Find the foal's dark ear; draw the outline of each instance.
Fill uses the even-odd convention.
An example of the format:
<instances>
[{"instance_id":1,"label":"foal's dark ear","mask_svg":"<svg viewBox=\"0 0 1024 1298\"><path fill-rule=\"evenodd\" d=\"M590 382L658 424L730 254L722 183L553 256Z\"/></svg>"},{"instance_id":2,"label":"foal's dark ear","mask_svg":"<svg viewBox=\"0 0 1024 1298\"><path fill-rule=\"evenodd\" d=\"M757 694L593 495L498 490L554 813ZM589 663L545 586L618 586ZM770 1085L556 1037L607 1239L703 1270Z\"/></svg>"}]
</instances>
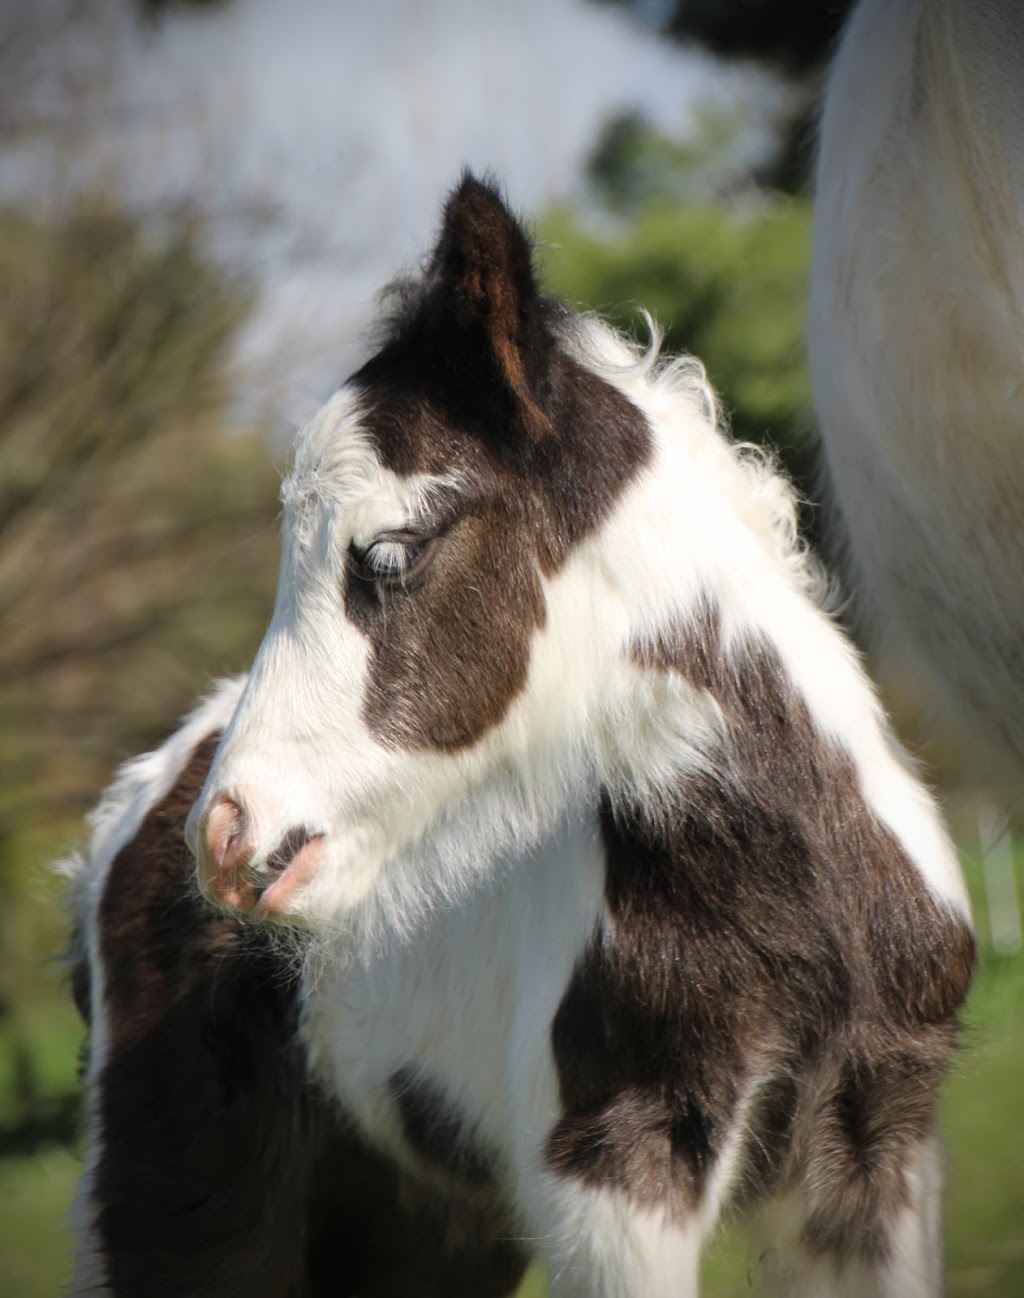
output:
<instances>
[{"instance_id":1,"label":"foal's dark ear","mask_svg":"<svg viewBox=\"0 0 1024 1298\"><path fill-rule=\"evenodd\" d=\"M446 203L440 238L433 253L428 274L434 294L472 364L484 363L515 403L520 421L531 436L544 436L551 428L543 409L543 393L553 344L544 321L544 304L534 276L531 242L493 184L482 181L467 172Z\"/></svg>"}]
</instances>

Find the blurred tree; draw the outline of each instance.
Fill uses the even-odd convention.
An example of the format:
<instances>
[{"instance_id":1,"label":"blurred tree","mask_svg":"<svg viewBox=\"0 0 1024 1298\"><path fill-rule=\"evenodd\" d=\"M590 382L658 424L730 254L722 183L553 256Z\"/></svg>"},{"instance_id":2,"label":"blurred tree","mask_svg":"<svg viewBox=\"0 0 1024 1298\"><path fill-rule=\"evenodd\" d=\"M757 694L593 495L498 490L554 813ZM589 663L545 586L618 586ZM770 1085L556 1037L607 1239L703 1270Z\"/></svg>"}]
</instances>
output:
<instances>
[{"instance_id":1,"label":"blurred tree","mask_svg":"<svg viewBox=\"0 0 1024 1298\"><path fill-rule=\"evenodd\" d=\"M609 120L587 162L586 175L595 197L606 209L620 216L634 216L654 200L682 205L722 195L744 180L729 163L737 138L737 122L726 116L705 114L692 138L682 143L657 134L639 113L627 111Z\"/></svg>"},{"instance_id":2,"label":"blurred tree","mask_svg":"<svg viewBox=\"0 0 1024 1298\"><path fill-rule=\"evenodd\" d=\"M549 285L556 294L605 316L630 333L641 327L640 307L648 309L664 332L668 351L688 351L701 357L730 417L733 436L777 447L789 471L806 487L811 470L809 392L804 359L804 318L810 243L810 206L806 198L756 198L727 208L706 200L679 203L675 196L682 181L669 175L666 194L649 182L650 140L633 155L639 178L625 156L616 164L617 183L610 193L605 173L605 218L586 226L566 209L551 215L541 228L542 239L558 247L558 256L550 258Z\"/></svg>"},{"instance_id":3,"label":"blurred tree","mask_svg":"<svg viewBox=\"0 0 1024 1298\"><path fill-rule=\"evenodd\" d=\"M47 225L15 213L0 213L0 492L0 933L0 1076L0 1148L60 1135L73 1119L72 1056L63 1037L56 1051L41 1046L54 1014L36 1012L52 993L41 978L43 958L64 945L63 916L43 898L41 860L54 850L55 825L65 825L96 797L118 761L159 741L212 673L242 669L250 659L269 611L274 583L276 486L263 437L224 429L225 350L249 302L196 255L193 225L182 216L165 222L159 235L106 205L86 204Z\"/></svg>"},{"instance_id":4,"label":"blurred tree","mask_svg":"<svg viewBox=\"0 0 1024 1298\"><path fill-rule=\"evenodd\" d=\"M652 6L651 0L619 0L635 10L657 13L662 31L676 38L695 40L726 58L753 58L773 65L788 73L803 73L819 66L828 59L841 26L853 0L667 0Z\"/></svg>"},{"instance_id":5,"label":"blurred tree","mask_svg":"<svg viewBox=\"0 0 1024 1298\"><path fill-rule=\"evenodd\" d=\"M670 38L701 44L727 60L750 59L774 68L790 82L794 91L792 111L780 132L779 145L773 160L759 171L759 182L793 193L806 187L811 167L822 76L853 0L600 0L625 7Z\"/></svg>"},{"instance_id":6,"label":"blurred tree","mask_svg":"<svg viewBox=\"0 0 1024 1298\"><path fill-rule=\"evenodd\" d=\"M273 586L275 483L262 440L222 431L225 348L248 303L197 257L191 225L182 218L156 237L109 207L92 204L47 227L13 214L0 216L0 350L0 605L4 610L4 635L0 643L0 827L50 817L93 798L115 760L156 739L210 672L242 667L254 646Z\"/></svg>"}]
</instances>

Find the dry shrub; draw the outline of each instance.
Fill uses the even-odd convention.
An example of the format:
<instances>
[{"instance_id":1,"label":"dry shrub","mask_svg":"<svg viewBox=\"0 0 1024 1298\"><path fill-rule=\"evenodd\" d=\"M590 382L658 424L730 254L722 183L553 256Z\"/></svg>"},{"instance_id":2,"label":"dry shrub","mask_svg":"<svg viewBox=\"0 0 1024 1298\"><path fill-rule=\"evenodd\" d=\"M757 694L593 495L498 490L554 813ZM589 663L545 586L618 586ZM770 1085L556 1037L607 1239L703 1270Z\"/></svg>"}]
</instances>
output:
<instances>
[{"instance_id":1,"label":"dry shrub","mask_svg":"<svg viewBox=\"0 0 1024 1298\"><path fill-rule=\"evenodd\" d=\"M227 346L249 303L198 255L193 224L185 217L166 220L157 233L106 204L90 202L46 225L17 214L0 215L0 463L0 607L4 610L0 652L0 832L77 810L94 796L117 760L158 739L209 675L245 668L269 611L276 563L276 480L262 435L225 428Z\"/></svg>"}]
</instances>

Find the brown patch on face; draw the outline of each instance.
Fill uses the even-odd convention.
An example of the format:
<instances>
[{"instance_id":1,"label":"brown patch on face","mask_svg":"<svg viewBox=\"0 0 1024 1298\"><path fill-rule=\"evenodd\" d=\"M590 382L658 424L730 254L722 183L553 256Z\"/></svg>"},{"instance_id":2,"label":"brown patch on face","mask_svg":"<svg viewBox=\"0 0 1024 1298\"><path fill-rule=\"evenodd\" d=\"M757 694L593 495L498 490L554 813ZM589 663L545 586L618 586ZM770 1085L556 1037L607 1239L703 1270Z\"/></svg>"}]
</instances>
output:
<instances>
[{"instance_id":1,"label":"brown patch on face","mask_svg":"<svg viewBox=\"0 0 1024 1298\"><path fill-rule=\"evenodd\" d=\"M92 1095L103 1132L91 1203L113 1298L232 1298L241 1293L277 1298L392 1298L398 1295L505 1295L513 1293L525 1263L516 1249L495 1239L495 1227L461 1207L455 1212L433 1197L412 1207L394 1165L366 1149L306 1077L304 1052L297 1038L299 1002L294 962L259 925L250 927L203 904L193 884L194 867L183 840L184 821L206 775L218 738L212 735L196 749L171 791L152 811L112 864L97 917L110 1051Z\"/></svg>"},{"instance_id":2,"label":"brown patch on face","mask_svg":"<svg viewBox=\"0 0 1024 1298\"><path fill-rule=\"evenodd\" d=\"M424 281L411 295L382 350L352 380L362 390L367 429L384 466L400 475L454 473L465 486L452 499L430 561L407 588L389 589L350 572L345 591L346 614L370 640L373 652L365 719L377 736L400 747L453 751L472 744L500 721L526 684L531 641L546 619L542 579L556 573L583 539L597 530L651 456L651 436L644 417L621 393L582 368L557 342L568 313L540 295L534 282L528 240L492 189L468 180L451 200L439 245Z\"/></svg>"},{"instance_id":3,"label":"brown patch on face","mask_svg":"<svg viewBox=\"0 0 1024 1298\"><path fill-rule=\"evenodd\" d=\"M363 707L364 719L375 734L396 746L453 751L469 745L502 720L510 704L526 685L531 637L545 622L545 608L540 578L529 554L516 546L522 532L517 505L489 499L455 522L440 542L422 581L412 589L389 591L349 573L345 601L346 615L368 637L372 650L370 680Z\"/></svg>"},{"instance_id":4,"label":"brown patch on face","mask_svg":"<svg viewBox=\"0 0 1024 1298\"><path fill-rule=\"evenodd\" d=\"M974 942L965 924L936 902L897 841L866 806L850 759L825 741L768 644L750 642L726 656L715 611L708 605L684 637L636 646L636 661L649 670L673 670L712 695L722 710L728 735L721 757L705 774L688 779L656 820L630 806L602 807L610 931L596 937L578 966L551 1031L566 1112L549 1139L548 1158L557 1171L614 1186L643 1203L675 1205L680 1214L696 1206L746 1088L759 1083L746 1125L746 1161L735 1195L741 1200L799 1183L808 1203L807 1247L877 1259L895 1210L907 1200L901 1164L933 1127L937 1091L953 1051L956 1021L973 969Z\"/></svg>"}]
</instances>

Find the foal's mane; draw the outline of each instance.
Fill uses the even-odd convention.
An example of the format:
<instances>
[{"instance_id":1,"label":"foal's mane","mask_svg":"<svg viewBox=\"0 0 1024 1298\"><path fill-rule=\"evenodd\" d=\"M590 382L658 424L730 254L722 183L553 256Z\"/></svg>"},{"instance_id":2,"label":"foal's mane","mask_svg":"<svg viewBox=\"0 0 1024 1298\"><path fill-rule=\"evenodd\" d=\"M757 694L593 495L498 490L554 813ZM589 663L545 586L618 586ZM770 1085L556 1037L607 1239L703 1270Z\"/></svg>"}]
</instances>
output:
<instances>
[{"instance_id":1,"label":"foal's mane","mask_svg":"<svg viewBox=\"0 0 1024 1298\"><path fill-rule=\"evenodd\" d=\"M651 421L670 428L691 425L696 412L703 428L701 460L726 490L735 508L769 551L785 564L797 586L827 612L837 612L839 593L824 567L799 531L799 493L772 450L754 443L730 440L727 416L712 387L702 361L691 355L664 356L662 329L645 309L640 314L647 333L647 343L628 337L595 314L563 310L559 320L559 341L575 360L601 380L619 389Z\"/></svg>"}]
</instances>

